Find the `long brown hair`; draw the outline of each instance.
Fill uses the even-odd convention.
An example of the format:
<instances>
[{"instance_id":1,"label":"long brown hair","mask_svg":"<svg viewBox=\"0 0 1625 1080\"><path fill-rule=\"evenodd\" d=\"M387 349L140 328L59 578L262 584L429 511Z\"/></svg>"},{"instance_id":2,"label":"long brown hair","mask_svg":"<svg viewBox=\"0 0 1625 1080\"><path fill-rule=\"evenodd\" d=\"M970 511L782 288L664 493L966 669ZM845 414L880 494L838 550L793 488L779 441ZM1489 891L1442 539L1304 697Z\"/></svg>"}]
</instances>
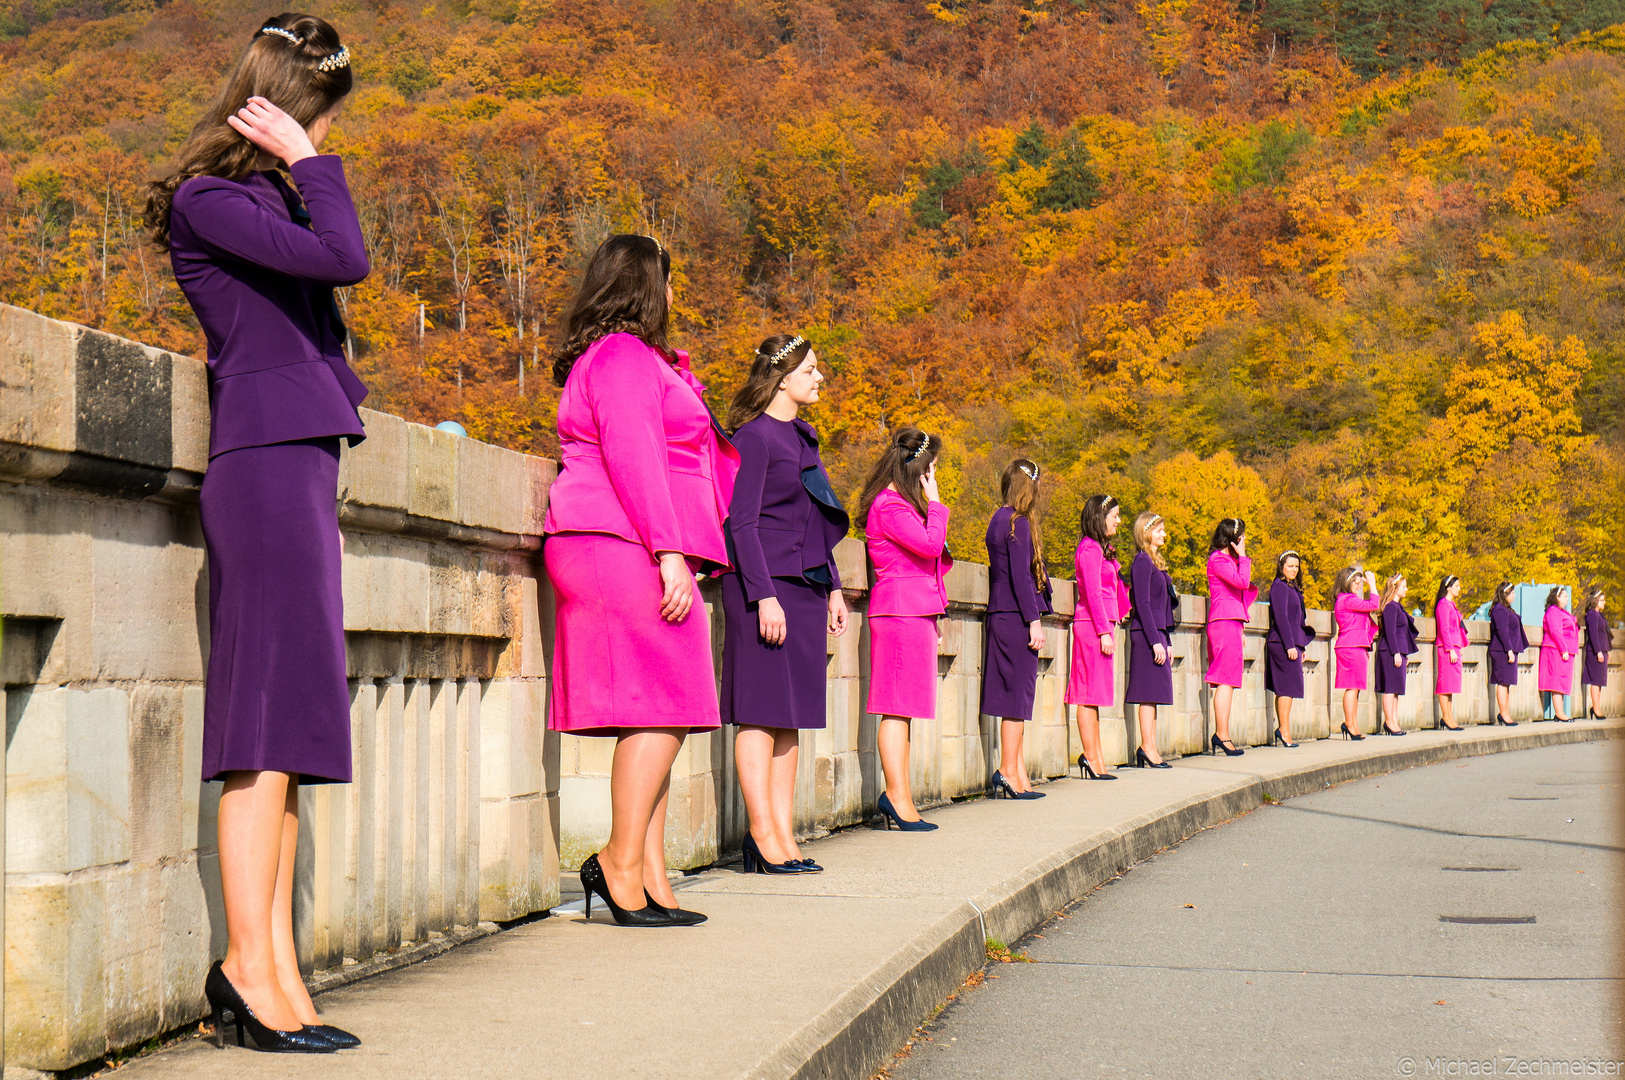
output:
<instances>
[{"instance_id":1,"label":"long brown hair","mask_svg":"<svg viewBox=\"0 0 1625 1080\"><path fill-rule=\"evenodd\" d=\"M1355 591L1352 584L1357 580L1364 581L1364 573L1360 568L1353 566L1348 566L1339 571L1334 582L1334 596L1348 593L1352 595Z\"/></svg>"},{"instance_id":2,"label":"long brown hair","mask_svg":"<svg viewBox=\"0 0 1625 1080\"><path fill-rule=\"evenodd\" d=\"M1584 595L1584 611L1588 613L1596 610L1598 602L1605 598L1606 590L1598 585L1591 585L1586 588Z\"/></svg>"},{"instance_id":3,"label":"long brown hair","mask_svg":"<svg viewBox=\"0 0 1625 1080\"><path fill-rule=\"evenodd\" d=\"M904 426L894 433L886 448L876 460L866 480L860 502L859 521L866 523L873 500L889 486L893 486L913 506L924 520L928 515L928 505L923 493L921 481L939 455L942 445L940 440L912 426Z\"/></svg>"},{"instance_id":4,"label":"long brown hair","mask_svg":"<svg viewBox=\"0 0 1625 1080\"><path fill-rule=\"evenodd\" d=\"M1305 570L1304 561L1300 553L1293 549L1288 549L1279 554L1276 564L1275 579L1284 581L1291 587L1302 593ZM1295 578L1289 580L1284 577L1284 569L1288 559L1298 559L1298 573Z\"/></svg>"},{"instance_id":5,"label":"long brown hair","mask_svg":"<svg viewBox=\"0 0 1625 1080\"><path fill-rule=\"evenodd\" d=\"M798 335L774 335L764 340L758 347L746 379L732 399L724 426L732 433L763 414L774 399L785 376L797 370L811 351L811 344Z\"/></svg>"},{"instance_id":6,"label":"long brown hair","mask_svg":"<svg viewBox=\"0 0 1625 1080\"><path fill-rule=\"evenodd\" d=\"M1027 518L1032 552L1031 568L1038 589L1042 593L1048 584L1047 569L1043 558L1038 509L1038 482L1042 471L1037 463L1025 458L1018 458L1009 463L1001 475L1000 488L1002 501L1014 511L1010 520L1011 536L1014 537L1016 517Z\"/></svg>"},{"instance_id":7,"label":"long brown hair","mask_svg":"<svg viewBox=\"0 0 1625 1080\"><path fill-rule=\"evenodd\" d=\"M1160 548L1152 546L1150 542L1150 535L1155 526L1164 520L1160 514L1147 510L1138 515L1132 527L1133 540L1138 551L1144 553L1159 570L1167 571L1167 561Z\"/></svg>"},{"instance_id":8,"label":"long brown hair","mask_svg":"<svg viewBox=\"0 0 1625 1080\"><path fill-rule=\"evenodd\" d=\"M226 122L255 95L269 100L307 129L340 103L354 84L347 54L336 30L327 22L309 14L281 13L263 21L223 86L179 150L173 172L148 183L144 220L151 244L168 251L173 195L184 180L203 175L238 181L252 171L259 154L258 148Z\"/></svg>"},{"instance_id":9,"label":"long brown hair","mask_svg":"<svg viewBox=\"0 0 1625 1080\"><path fill-rule=\"evenodd\" d=\"M1394 573L1387 580L1382 591L1382 601L1384 605L1391 602L1398 602L1398 595L1400 586L1407 583L1405 576L1400 573Z\"/></svg>"},{"instance_id":10,"label":"long brown hair","mask_svg":"<svg viewBox=\"0 0 1625 1080\"><path fill-rule=\"evenodd\" d=\"M1086 501L1080 513L1080 532L1082 537L1094 540L1100 545L1105 559L1115 559L1117 554L1114 542L1106 532L1105 524L1111 510L1119 506L1119 501L1114 497L1107 494L1091 495Z\"/></svg>"},{"instance_id":11,"label":"long brown hair","mask_svg":"<svg viewBox=\"0 0 1625 1080\"><path fill-rule=\"evenodd\" d=\"M1556 585L1551 588L1546 599L1545 607L1550 608L1556 606L1560 606L1563 592L1568 587L1561 585Z\"/></svg>"},{"instance_id":12,"label":"long brown hair","mask_svg":"<svg viewBox=\"0 0 1625 1080\"><path fill-rule=\"evenodd\" d=\"M1511 608L1510 597L1514 589L1514 583L1507 581L1502 581L1495 589L1493 603Z\"/></svg>"},{"instance_id":13,"label":"long brown hair","mask_svg":"<svg viewBox=\"0 0 1625 1080\"><path fill-rule=\"evenodd\" d=\"M554 382L562 388L577 359L595 342L614 333L629 333L669 358L672 353L667 341L669 322L667 288L672 262L664 246L650 236L616 233L602 242L591 258L565 318L566 337L555 356L553 368Z\"/></svg>"}]
</instances>

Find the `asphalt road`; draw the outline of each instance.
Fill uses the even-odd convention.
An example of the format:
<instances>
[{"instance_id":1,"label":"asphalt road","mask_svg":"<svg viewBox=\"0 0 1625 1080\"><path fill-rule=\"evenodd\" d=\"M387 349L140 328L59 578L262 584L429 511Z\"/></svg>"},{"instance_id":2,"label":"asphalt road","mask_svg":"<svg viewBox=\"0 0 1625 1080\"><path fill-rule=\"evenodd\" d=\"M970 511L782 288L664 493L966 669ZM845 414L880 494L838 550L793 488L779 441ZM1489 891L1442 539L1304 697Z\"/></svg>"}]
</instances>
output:
<instances>
[{"instance_id":1,"label":"asphalt road","mask_svg":"<svg viewBox=\"0 0 1625 1080\"><path fill-rule=\"evenodd\" d=\"M1270 805L1167 850L1092 893L1017 946L1035 962L991 965L984 983L964 991L889 1068L893 1080L1065 1080L1126 1075L1164 1078L1625 1075L1625 1043L1621 1039L1621 793L1625 745L1611 741L1516 752L1409 770Z\"/></svg>"}]
</instances>

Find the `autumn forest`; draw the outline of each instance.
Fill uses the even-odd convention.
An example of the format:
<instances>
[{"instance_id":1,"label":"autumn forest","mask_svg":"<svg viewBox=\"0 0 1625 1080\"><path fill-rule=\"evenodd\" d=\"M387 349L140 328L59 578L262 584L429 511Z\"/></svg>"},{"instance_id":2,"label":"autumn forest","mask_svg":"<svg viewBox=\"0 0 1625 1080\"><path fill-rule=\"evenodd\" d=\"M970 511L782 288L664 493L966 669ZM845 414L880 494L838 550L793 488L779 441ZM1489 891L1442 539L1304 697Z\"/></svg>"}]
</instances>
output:
<instances>
[{"instance_id":1,"label":"autumn forest","mask_svg":"<svg viewBox=\"0 0 1625 1080\"><path fill-rule=\"evenodd\" d=\"M1460 573L1475 604L1502 578L1625 586L1625 29L1625 3L1417 0L568 0L320 0L312 10L336 23L354 55L357 86L325 149L344 155L372 255L372 276L340 297L373 406L427 422L458 419L474 437L545 455L555 449L550 349L583 260L610 231L651 232L675 253L675 332L722 412L758 341L780 331L807 335L831 377L812 412L836 485L851 497L889 428L913 422L948 440L941 472L955 551L977 559L1003 464L1022 453L1045 466L1044 543L1053 569L1068 576L1081 501L1100 490L1167 517L1175 580L1196 592L1214 520L1242 516L1263 577L1282 546L1303 551L1317 602L1343 564L1407 573L1424 604L1442 572ZM224 0L0 0L0 300L199 356L204 345L162 255L143 243L143 184L165 165L266 10Z\"/></svg>"}]
</instances>

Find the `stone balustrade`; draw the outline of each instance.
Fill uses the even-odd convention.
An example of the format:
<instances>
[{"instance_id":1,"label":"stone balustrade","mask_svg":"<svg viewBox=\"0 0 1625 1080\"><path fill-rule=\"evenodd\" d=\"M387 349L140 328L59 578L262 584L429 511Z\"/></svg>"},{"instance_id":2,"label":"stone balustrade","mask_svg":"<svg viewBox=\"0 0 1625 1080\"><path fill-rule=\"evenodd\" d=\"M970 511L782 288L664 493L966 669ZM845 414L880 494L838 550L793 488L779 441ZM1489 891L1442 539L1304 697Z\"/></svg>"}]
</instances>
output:
<instances>
[{"instance_id":1,"label":"stone balustrade","mask_svg":"<svg viewBox=\"0 0 1625 1080\"><path fill-rule=\"evenodd\" d=\"M7 724L4 808L5 1062L42 1069L66 1069L198 1019L204 970L224 948L213 822L219 786L198 781L207 644L207 581L196 502L207 451L207 392L203 363L0 304L0 702ZM607 836L610 740L551 735L544 728L551 620L538 534L554 464L363 409L369 439L344 454L339 493L355 783L302 788L295 919L300 956L309 971L331 973L555 906L561 877ZM808 837L864 821L880 789L874 718L865 713L867 572L861 543L848 539L838 553L853 615L847 635L828 641L828 727L803 733L796 822ZM998 757L998 720L977 712L987 568L963 561L953 570L939 656L939 717L913 725L914 788L924 806L981 794ZM673 867L703 867L736 850L745 825L726 731L690 737L674 770L667 853ZM1060 777L1079 750L1064 697L1072 584L1057 580L1026 759L1032 776ZM1202 676L1204 599L1184 597L1172 648L1177 704L1162 710L1159 735L1164 755L1202 752L1212 721ZM1261 660L1267 613L1256 605L1246 636L1247 683L1237 694L1232 730L1242 745L1266 742L1273 724ZM1310 613L1320 636L1309 651L1308 695L1293 718L1299 738L1322 738L1342 720L1330 687L1329 613ZM1433 725L1431 622L1425 619L1400 720L1408 729ZM1474 623L1458 717L1467 723L1489 718L1483 624ZM1138 733L1119 708L1102 710L1108 760L1131 759ZM1606 712L1625 714L1625 635L1616 635ZM1530 672L1512 705L1520 720L1541 712ZM720 644L720 603L707 584L707 611ZM1376 725L1369 692L1361 703L1364 730Z\"/></svg>"}]
</instances>

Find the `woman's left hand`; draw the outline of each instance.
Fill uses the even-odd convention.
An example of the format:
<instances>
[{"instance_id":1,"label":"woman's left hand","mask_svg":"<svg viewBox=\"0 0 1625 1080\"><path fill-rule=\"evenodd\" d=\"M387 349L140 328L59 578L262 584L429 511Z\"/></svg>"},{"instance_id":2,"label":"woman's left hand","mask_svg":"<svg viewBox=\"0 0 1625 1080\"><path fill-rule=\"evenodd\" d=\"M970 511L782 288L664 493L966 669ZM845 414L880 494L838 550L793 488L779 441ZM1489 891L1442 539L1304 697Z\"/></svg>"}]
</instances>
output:
<instances>
[{"instance_id":1,"label":"woman's left hand","mask_svg":"<svg viewBox=\"0 0 1625 1080\"><path fill-rule=\"evenodd\" d=\"M683 554L676 552L659 553L659 569L662 586L660 613L664 620L671 623L681 622L688 614L693 601L695 579Z\"/></svg>"},{"instance_id":2,"label":"woman's left hand","mask_svg":"<svg viewBox=\"0 0 1625 1080\"><path fill-rule=\"evenodd\" d=\"M1394 666L1398 668L1404 665L1405 659L1404 654L1395 654L1393 658L1394 660Z\"/></svg>"},{"instance_id":3,"label":"woman's left hand","mask_svg":"<svg viewBox=\"0 0 1625 1080\"><path fill-rule=\"evenodd\" d=\"M828 602L828 613L827 632L831 635L839 637L844 634L847 628L848 610L844 600L843 590L837 589L831 592Z\"/></svg>"},{"instance_id":4,"label":"woman's left hand","mask_svg":"<svg viewBox=\"0 0 1625 1080\"><path fill-rule=\"evenodd\" d=\"M1450 662L1455 663L1460 662L1459 652L1453 649L1448 651L1447 655Z\"/></svg>"},{"instance_id":5,"label":"woman's left hand","mask_svg":"<svg viewBox=\"0 0 1625 1080\"><path fill-rule=\"evenodd\" d=\"M262 152L290 166L296 162L316 155L316 150L306 129L279 107L264 97L254 96L249 98L244 107L226 118L229 125Z\"/></svg>"}]
</instances>

